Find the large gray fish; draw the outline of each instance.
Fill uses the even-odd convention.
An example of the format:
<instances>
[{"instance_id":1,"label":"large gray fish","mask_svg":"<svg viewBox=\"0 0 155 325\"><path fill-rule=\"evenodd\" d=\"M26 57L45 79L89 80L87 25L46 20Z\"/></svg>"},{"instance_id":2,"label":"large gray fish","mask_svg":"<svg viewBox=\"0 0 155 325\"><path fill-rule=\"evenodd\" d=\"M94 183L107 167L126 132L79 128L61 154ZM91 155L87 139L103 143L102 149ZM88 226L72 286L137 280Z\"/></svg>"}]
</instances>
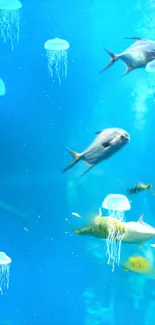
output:
<instances>
[{"instance_id":1,"label":"large gray fish","mask_svg":"<svg viewBox=\"0 0 155 325\"><path fill-rule=\"evenodd\" d=\"M131 38L126 38L128 39L132 39L137 40L131 46L124 51L122 53L118 54L113 53L106 49L104 50L110 55L111 59L111 60L100 72L104 71L114 64L117 60L121 59L125 64L127 68L123 75L125 75L135 69L148 67L146 66L151 62L155 64L155 41L142 39L143 38L133 37Z\"/></svg>"},{"instance_id":2,"label":"large gray fish","mask_svg":"<svg viewBox=\"0 0 155 325\"><path fill-rule=\"evenodd\" d=\"M123 224L125 227L126 228L126 232L124 234L122 242L125 243L130 243L141 244L155 237L155 228L151 226L143 221L143 216L141 216L137 222L132 221L130 222L123 222ZM154 245L155 244L151 245L154 246Z\"/></svg>"},{"instance_id":3,"label":"large gray fish","mask_svg":"<svg viewBox=\"0 0 155 325\"><path fill-rule=\"evenodd\" d=\"M107 159L124 146L130 140L130 136L125 130L118 128L109 128L102 131L96 132L97 136L96 138L88 148L81 153L78 153L68 148L65 149L72 155L73 159L73 161L62 171L64 172L71 168L77 163L81 160L86 163L88 167L84 173L85 174L86 173L92 168L99 163L106 159Z\"/></svg>"}]
</instances>

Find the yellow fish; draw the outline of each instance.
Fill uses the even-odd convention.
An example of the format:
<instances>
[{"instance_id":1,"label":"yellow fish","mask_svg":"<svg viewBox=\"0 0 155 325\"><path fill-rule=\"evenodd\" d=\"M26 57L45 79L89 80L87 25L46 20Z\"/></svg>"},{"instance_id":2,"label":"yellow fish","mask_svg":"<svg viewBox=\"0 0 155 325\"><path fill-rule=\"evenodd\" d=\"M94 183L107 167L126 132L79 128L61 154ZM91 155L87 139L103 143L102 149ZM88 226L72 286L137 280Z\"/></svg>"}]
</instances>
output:
<instances>
[{"instance_id":1,"label":"yellow fish","mask_svg":"<svg viewBox=\"0 0 155 325\"><path fill-rule=\"evenodd\" d=\"M135 194L139 192L147 190L151 191L154 196L155 194L155 193L154 193L152 188L152 184L149 183L149 184L140 183L138 184L137 185L133 187L128 190L130 194Z\"/></svg>"},{"instance_id":2,"label":"yellow fish","mask_svg":"<svg viewBox=\"0 0 155 325\"><path fill-rule=\"evenodd\" d=\"M124 271L129 271L134 272L139 274L148 275L155 275L155 270L153 270L151 263L145 257L139 256L130 256L125 262L121 263L123 267Z\"/></svg>"}]
</instances>

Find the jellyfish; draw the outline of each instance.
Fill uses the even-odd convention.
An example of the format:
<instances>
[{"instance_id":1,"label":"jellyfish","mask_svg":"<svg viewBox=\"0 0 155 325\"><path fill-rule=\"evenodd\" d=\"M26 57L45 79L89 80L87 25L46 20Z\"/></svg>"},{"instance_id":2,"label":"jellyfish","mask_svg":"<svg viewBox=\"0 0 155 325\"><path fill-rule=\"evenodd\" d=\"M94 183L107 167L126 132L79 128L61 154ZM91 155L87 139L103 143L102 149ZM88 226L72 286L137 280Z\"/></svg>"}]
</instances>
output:
<instances>
[{"instance_id":1,"label":"jellyfish","mask_svg":"<svg viewBox=\"0 0 155 325\"><path fill-rule=\"evenodd\" d=\"M5 94L6 92L5 85L2 79L0 79L0 96L6 95Z\"/></svg>"},{"instance_id":2,"label":"jellyfish","mask_svg":"<svg viewBox=\"0 0 155 325\"><path fill-rule=\"evenodd\" d=\"M155 73L155 60L153 60L147 64L146 67L146 71L149 72Z\"/></svg>"},{"instance_id":3,"label":"jellyfish","mask_svg":"<svg viewBox=\"0 0 155 325\"><path fill-rule=\"evenodd\" d=\"M19 34L20 14L20 10L22 6L22 4L17 0L0 0L0 37L4 39L4 42L6 42L7 38L11 43L11 47L13 51L14 45L16 43L18 43L19 39Z\"/></svg>"},{"instance_id":4,"label":"jellyfish","mask_svg":"<svg viewBox=\"0 0 155 325\"><path fill-rule=\"evenodd\" d=\"M67 51L69 48L69 43L65 40L58 38L54 38L54 39L46 41L44 45L45 50L46 50L48 62L48 69L51 76L53 77L54 72L54 68L55 66L55 71L59 81L59 84L61 84L61 75L65 77L67 76L67 70L68 60Z\"/></svg>"},{"instance_id":5,"label":"jellyfish","mask_svg":"<svg viewBox=\"0 0 155 325\"><path fill-rule=\"evenodd\" d=\"M11 258L7 256L4 252L0 252L0 290L2 295L3 293L3 291L9 288L10 269L11 259Z\"/></svg>"},{"instance_id":6,"label":"jellyfish","mask_svg":"<svg viewBox=\"0 0 155 325\"><path fill-rule=\"evenodd\" d=\"M130 204L126 196L118 194L109 194L104 200L102 204L102 208L108 210L109 222L109 234L107 239L106 240L107 250L108 260L108 264L112 264L112 271L114 271L114 268L115 264L119 265L120 259L121 249L121 245L125 230L124 228L123 222L125 219L124 215L124 211L129 210L131 209ZM122 223L121 224L121 228L120 226L116 228L116 226L113 220L117 220Z\"/></svg>"},{"instance_id":7,"label":"jellyfish","mask_svg":"<svg viewBox=\"0 0 155 325\"><path fill-rule=\"evenodd\" d=\"M117 219L110 217L108 217L108 236L106 240L106 246L107 250L106 251L106 255L108 256L108 260L107 264L110 264L112 267L112 272L114 271L115 265L118 265L119 267L121 252L121 246L122 240L126 231L124 224Z\"/></svg>"},{"instance_id":8,"label":"jellyfish","mask_svg":"<svg viewBox=\"0 0 155 325\"><path fill-rule=\"evenodd\" d=\"M114 218L116 218L120 220L120 221L124 221L125 220L124 211L129 210L130 210L131 207L129 201L126 196L118 194L109 194L104 200L102 204L102 208L106 208L104 209L108 210L108 215Z\"/></svg>"}]
</instances>

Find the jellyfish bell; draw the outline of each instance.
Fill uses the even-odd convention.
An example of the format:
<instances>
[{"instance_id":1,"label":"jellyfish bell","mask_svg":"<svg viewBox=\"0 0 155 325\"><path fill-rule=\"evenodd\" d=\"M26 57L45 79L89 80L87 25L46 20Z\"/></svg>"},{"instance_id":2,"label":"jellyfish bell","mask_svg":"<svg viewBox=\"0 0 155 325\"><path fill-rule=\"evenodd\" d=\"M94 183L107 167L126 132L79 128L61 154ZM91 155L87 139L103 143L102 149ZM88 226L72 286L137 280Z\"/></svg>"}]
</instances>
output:
<instances>
[{"instance_id":1,"label":"jellyfish bell","mask_svg":"<svg viewBox=\"0 0 155 325\"><path fill-rule=\"evenodd\" d=\"M54 39L49 40L45 42L45 49L47 50L60 51L64 51L69 49L69 45L68 41L58 38L54 38Z\"/></svg>"},{"instance_id":2,"label":"jellyfish bell","mask_svg":"<svg viewBox=\"0 0 155 325\"><path fill-rule=\"evenodd\" d=\"M14 46L14 43L18 43L19 39L19 35L20 15L20 10L22 7L22 5L20 1L16 0L0 0L0 37L4 39L4 41L5 43L7 39L8 40L11 42L11 47L13 50Z\"/></svg>"},{"instance_id":3,"label":"jellyfish bell","mask_svg":"<svg viewBox=\"0 0 155 325\"><path fill-rule=\"evenodd\" d=\"M130 207L130 203L126 196L119 194L109 194L104 200L102 204L102 208L106 209L108 211L108 215L109 215L122 221L124 221L124 211L130 210L131 206Z\"/></svg>"},{"instance_id":4,"label":"jellyfish bell","mask_svg":"<svg viewBox=\"0 0 155 325\"><path fill-rule=\"evenodd\" d=\"M0 252L0 290L2 295L3 293L3 291L9 288L10 271L11 258L4 253L5 252Z\"/></svg>"},{"instance_id":5,"label":"jellyfish bell","mask_svg":"<svg viewBox=\"0 0 155 325\"><path fill-rule=\"evenodd\" d=\"M11 258L7 256L4 252L0 252L0 265L6 265L11 263Z\"/></svg>"},{"instance_id":6,"label":"jellyfish bell","mask_svg":"<svg viewBox=\"0 0 155 325\"><path fill-rule=\"evenodd\" d=\"M0 79L0 96L4 96L6 92L5 85L2 79Z\"/></svg>"},{"instance_id":7,"label":"jellyfish bell","mask_svg":"<svg viewBox=\"0 0 155 325\"><path fill-rule=\"evenodd\" d=\"M44 47L45 51L46 50L48 62L48 70L51 76L53 77L54 72L54 68L55 66L55 71L59 81L59 84L61 84L61 74L65 77L67 76L67 72L68 58L67 51L69 48L70 47L69 42L63 39L58 38L54 38L45 42Z\"/></svg>"},{"instance_id":8,"label":"jellyfish bell","mask_svg":"<svg viewBox=\"0 0 155 325\"><path fill-rule=\"evenodd\" d=\"M0 0L0 10L17 10L22 8L22 3L21 5L20 1L16 0L10 1L12 0Z\"/></svg>"},{"instance_id":9,"label":"jellyfish bell","mask_svg":"<svg viewBox=\"0 0 155 325\"><path fill-rule=\"evenodd\" d=\"M102 204L102 207L109 210L122 211L130 210L130 204L126 196L118 194L111 194L107 196L104 200Z\"/></svg>"}]
</instances>

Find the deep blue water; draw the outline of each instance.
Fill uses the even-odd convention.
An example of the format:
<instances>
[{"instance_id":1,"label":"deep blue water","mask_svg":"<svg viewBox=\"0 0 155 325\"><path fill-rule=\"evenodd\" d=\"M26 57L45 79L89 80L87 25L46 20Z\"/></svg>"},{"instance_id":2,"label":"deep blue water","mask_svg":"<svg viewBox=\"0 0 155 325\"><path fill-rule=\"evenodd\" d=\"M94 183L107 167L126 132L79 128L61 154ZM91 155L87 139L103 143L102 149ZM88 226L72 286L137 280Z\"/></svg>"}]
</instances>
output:
<instances>
[{"instance_id":1,"label":"deep blue water","mask_svg":"<svg viewBox=\"0 0 155 325\"><path fill-rule=\"evenodd\" d=\"M152 1L128 1L123 2L94 0L65 1L53 0L23 0L20 12L20 39L12 52L8 42L4 43L0 38L1 77L6 84L6 95L0 98L0 199L20 211L26 212L33 211L27 221L29 232L24 231L20 218L9 213L1 212L0 249L12 258L10 273L10 286L6 293L0 297L0 319L2 324L7 321L11 325L33 324L46 325L132 325L151 325L155 321L155 317L152 311L155 307L153 293L155 289L155 281L129 272L125 273L121 267L116 267L114 273L107 265L104 242L87 237L79 237L72 232L64 218L70 218L71 212L75 211L82 215L98 213L98 209L105 197L112 192L126 195L127 188L140 181L155 184L155 137L154 133L155 117L154 91L155 77L141 68L124 77L120 77L125 68L122 62L118 62L103 74L97 73L109 60L104 47L119 54L132 43L124 37L138 36L153 39L155 24L155 9ZM78 177L85 167L81 162L65 174L60 172L69 162L69 156L63 148L67 146L80 152L93 140L95 132L108 127L118 127L126 129L131 135L131 142L115 156L99 165L82 178ZM67 78L59 85L57 79L52 79L47 68L47 59L44 47L45 41L57 37L64 38L71 44L68 53L68 69ZM146 191L132 197L131 209L126 215L127 220L137 220L143 212L145 221L155 227L155 200L151 193ZM97 254L93 248L98 245ZM135 254L140 248L134 247Z\"/></svg>"}]
</instances>

